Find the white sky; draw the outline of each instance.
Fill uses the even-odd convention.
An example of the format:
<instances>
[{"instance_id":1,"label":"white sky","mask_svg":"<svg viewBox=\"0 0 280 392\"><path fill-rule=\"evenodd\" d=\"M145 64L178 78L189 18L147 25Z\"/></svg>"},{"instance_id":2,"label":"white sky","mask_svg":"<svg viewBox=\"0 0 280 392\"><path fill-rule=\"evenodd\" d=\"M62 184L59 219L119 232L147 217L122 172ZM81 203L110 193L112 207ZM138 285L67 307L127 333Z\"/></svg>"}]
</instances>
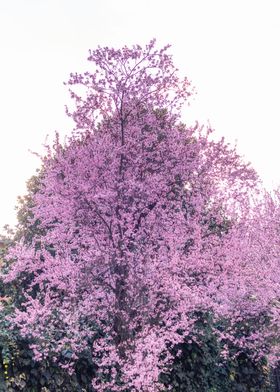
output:
<instances>
[{"instance_id":1,"label":"white sky","mask_svg":"<svg viewBox=\"0 0 280 392\"><path fill-rule=\"evenodd\" d=\"M39 160L29 150L41 152L47 134L52 138L55 129L64 135L70 132L72 125L64 112L64 106L68 101L67 87L63 85L70 72L82 71L87 68L86 60L89 48L94 48L98 45L119 47L136 43L145 44L155 36L160 46L171 43L175 62L182 74L187 75L196 88L197 94L194 102L186 110L185 117L190 124L196 119L210 122L220 136L224 135L229 142L237 142L239 152L252 162L268 187L280 184L280 156L279 152L280 126L279 94L280 88L280 1L270 0L54 0L0 0L0 113L0 159L1 181L0 204L0 228L6 223L15 224L15 207L17 195L25 193L25 183L39 165Z\"/></svg>"}]
</instances>

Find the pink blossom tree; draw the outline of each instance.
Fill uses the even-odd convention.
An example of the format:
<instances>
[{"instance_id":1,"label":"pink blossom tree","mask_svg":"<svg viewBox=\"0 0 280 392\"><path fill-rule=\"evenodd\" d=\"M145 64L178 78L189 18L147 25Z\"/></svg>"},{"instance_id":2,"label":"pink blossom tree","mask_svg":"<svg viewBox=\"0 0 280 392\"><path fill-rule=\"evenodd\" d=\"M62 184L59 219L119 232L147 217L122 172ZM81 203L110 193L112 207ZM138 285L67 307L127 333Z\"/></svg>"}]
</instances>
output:
<instances>
[{"instance_id":1,"label":"pink blossom tree","mask_svg":"<svg viewBox=\"0 0 280 392\"><path fill-rule=\"evenodd\" d=\"M218 335L222 342L233 341L241 347L251 346L262 356L264 340L271 339L279 319L278 307L272 306L271 301L279 298L279 280L272 272L277 263L278 251L270 243L277 238L275 221L269 228L270 236L265 237L265 223L260 208L252 211L250 195L257 189L257 175L224 141L214 142L210 137L211 130L198 125L187 127L180 122L180 112L191 91L189 80L179 78L166 47L157 51L153 40L145 48L137 47L119 49L100 48L90 52L89 59L94 71L83 74L71 74L69 83L76 108L67 114L76 122L75 130L63 145L58 137L43 159L44 168L40 189L35 195L34 220L40 221L41 234L34 237L32 245L19 244L10 252L15 261L5 281L17 280L26 287L22 304L16 311L13 321L23 335L33 339L34 356L38 359L51 355L54 361L65 350L71 353L69 363L61 365L70 368L82 351L90 348L98 370L92 384L97 391L161 391L159 376L172 362L171 348L187 339L196 339L192 333L196 320L196 312L211 312L214 316L228 321L228 328ZM255 332L247 337L236 338L234 327L237 323L259 315L273 309L269 316L275 327L265 334Z\"/></svg>"}]
</instances>

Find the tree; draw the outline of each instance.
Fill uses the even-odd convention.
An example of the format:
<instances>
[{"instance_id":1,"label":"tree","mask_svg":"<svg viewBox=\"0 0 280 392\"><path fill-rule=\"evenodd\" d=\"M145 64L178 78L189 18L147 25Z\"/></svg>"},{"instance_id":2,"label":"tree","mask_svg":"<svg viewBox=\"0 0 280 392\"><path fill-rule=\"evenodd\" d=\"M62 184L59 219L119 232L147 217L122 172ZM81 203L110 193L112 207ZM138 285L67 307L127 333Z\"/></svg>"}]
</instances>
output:
<instances>
[{"instance_id":1,"label":"tree","mask_svg":"<svg viewBox=\"0 0 280 392\"><path fill-rule=\"evenodd\" d=\"M248 281L253 282L259 272L248 241L250 196L257 186L257 175L223 140L216 142L210 139L211 130L197 125L188 128L180 122L180 112L183 104L191 93L190 85L187 79L180 80L166 47L160 50L155 49L155 41L151 41L143 50L140 46L120 49L99 48L90 52L89 60L96 67L93 73L71 74L69 83L75 104L74 112L67 111L77 126L64 146L57 138L44 157L40 188L34 195L33 222L38 224L31 243L19 243L9 254L15 261L5 281L18 280L25 288L24 299L16 311L13 321L23 336L33 340L31 347L37 360L50 356L70 371L81 353L90 351L97 370L92 382L93 388L99 391L156 391L162 388L159 376L168 369L173 360L172 348L185 341L196 342L194 330L199 313L211 314L226 324L223 330L215 329L223 345L233 341L258 347L260 355L264 353L250 333L238 338L233 327L237 322L258 316L263 309L259 300L252 302ZM245 246L238 252L239 241ZM274 296L280 295L275 286Z\"/></svg>"}]
</instances>

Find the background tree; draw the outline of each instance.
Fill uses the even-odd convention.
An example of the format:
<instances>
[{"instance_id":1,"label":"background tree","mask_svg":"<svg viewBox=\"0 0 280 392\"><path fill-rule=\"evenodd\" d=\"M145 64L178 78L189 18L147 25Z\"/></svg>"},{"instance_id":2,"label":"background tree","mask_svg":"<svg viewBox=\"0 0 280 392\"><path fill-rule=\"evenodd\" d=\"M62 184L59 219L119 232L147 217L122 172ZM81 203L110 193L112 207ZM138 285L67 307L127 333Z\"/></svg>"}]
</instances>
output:
<instances>
[{"instance_id":1,"label":"background tree","mask_svg":"<svg viewBox=\"0 0 280 392\"><path fill-rule=\"evenodd\" d=\"M17 211L17 224L13 238L16 243L22 240L27 244L32 243L32 240L35 235L43 235L43 232L40 232L39 227L39 221L35 219L35 221L32 209L34 206L34 198L35 194L39 191L40 187L40 182L43 175L43 169L41 169L41 173L38 169L36 175L34 175L27 181L26 185L27 191L25 195L18 197L18 202L16 207Z\"/></svg>"}]
</instances>

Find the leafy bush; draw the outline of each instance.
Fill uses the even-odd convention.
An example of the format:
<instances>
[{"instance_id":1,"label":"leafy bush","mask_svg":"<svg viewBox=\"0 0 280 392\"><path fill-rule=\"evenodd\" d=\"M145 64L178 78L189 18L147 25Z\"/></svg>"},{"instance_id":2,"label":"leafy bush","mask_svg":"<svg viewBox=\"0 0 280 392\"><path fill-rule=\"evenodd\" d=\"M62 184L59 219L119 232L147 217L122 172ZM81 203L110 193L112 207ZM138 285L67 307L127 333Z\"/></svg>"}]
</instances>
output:
<instances>
[{"instance_id":1,"label":"leafy bush","mask_svg":"<svg viewBox=\"0 0 280 392\"><path fill-rule=\"evenodd\" d=\"M160 375L162 379L167 387L172 386L171 392L272 392L273 388L271 370L268 366L266 359L264 357L256 363L252 358L251 354L247 349L243 352L239 353L238 349L232 345L227 359L223 358L221 354L221 345L213 333L211 316L203 314L196 326L196 341L186 342L177 346L174 354L175 360L170 373Z\"/></svg>"}]
</instances>

